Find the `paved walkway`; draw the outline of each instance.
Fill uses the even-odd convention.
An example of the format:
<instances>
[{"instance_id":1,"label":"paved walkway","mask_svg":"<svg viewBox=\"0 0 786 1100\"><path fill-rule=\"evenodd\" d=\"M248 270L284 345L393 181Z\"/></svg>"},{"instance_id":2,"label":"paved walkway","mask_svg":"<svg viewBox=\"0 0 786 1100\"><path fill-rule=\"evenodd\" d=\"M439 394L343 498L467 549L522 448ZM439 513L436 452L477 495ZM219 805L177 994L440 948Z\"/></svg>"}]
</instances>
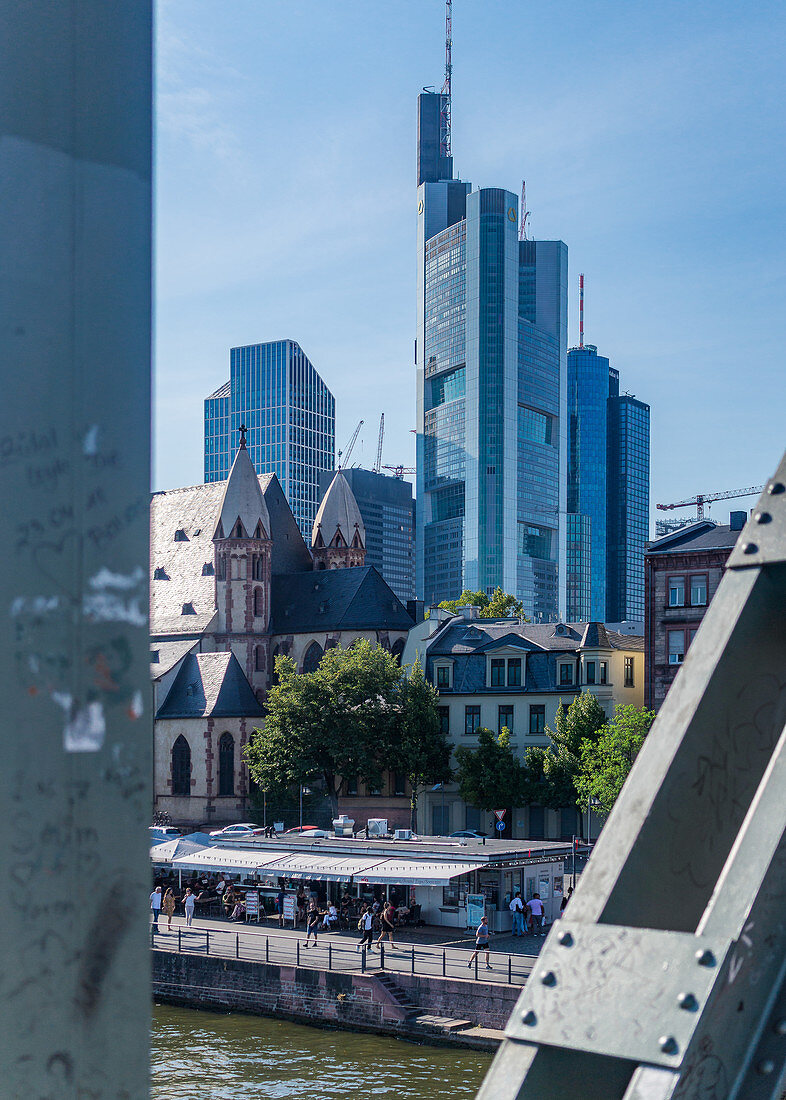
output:
<instances>
[{"instance_id":1,"label":"paved walkway","mask_svg":"<svg viewBox=\"0 0 786 1100\"><path fill-rule=\"evenodd\" d=\"M289 965L297 964L318 969L361 971L364 966L362 954L357 948L359 932L320 933L317 946L305 947L305 929L279 929L274 921L245 924L216 920L195 919L191 927L187 928L183 917L175 916L170 931L166 930L167 918L159 919L159 930L151 934L151 945L157 949L240 958ZM470 968L467 964L475 943L471 936L460 936L460 929L427 927L400 929L395 935L396 948L384 943L384 955L377 947L366 953L365 969L449 977L480 980L522 985L531 971L544 939L540 937L514 937L510 934L491 935L490 970L486 970L483 952Z\"/></svg>"}]
</instances>

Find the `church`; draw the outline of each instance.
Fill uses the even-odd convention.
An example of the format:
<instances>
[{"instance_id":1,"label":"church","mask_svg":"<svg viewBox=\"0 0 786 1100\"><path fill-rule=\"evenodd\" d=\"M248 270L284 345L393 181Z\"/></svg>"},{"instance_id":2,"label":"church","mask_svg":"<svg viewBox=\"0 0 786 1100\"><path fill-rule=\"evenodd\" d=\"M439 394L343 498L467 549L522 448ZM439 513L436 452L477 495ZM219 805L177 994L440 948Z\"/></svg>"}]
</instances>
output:
<instances>
[{"instance_id":1,"label":"church","mask_svg":"<svg viewBox=\"0 0 786 1100\"><path fill-rule=\"evenodd\" d=\"M314 671L326 650L363 638L386 648L400 660L413 618L376 569L365 565L365 528L355 498L340 469L334 476L316 515L310 549L306 544L275 474L257 476L246 447L244 428L228 480L155 493L151 505L151 668L155 706L154 811L167 811L174 823L194 826L243 820L249 812L249 776L241 755L252 732L264 719L264 704L277 654L289 654L301 672Z\"/></svg>"}]
</instances>

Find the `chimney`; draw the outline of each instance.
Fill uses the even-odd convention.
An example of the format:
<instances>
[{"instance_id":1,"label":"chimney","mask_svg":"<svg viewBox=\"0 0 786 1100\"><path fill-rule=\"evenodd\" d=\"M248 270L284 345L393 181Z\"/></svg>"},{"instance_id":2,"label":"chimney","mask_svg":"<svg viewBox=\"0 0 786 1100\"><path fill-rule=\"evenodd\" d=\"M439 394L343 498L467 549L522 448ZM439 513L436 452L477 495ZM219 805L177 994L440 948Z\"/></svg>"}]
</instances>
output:
<instances>
[{"instance_id":1,"label":"chimney","mask_svg":"<svg viewBox=\"0 0 786 1100\"><path fill-rule=\"evenodd\" d=\"M733 511L730 514L730 531L741 531L745 525L747 517L747 513L743 510Z\"/></svg>"},{"instance_id":2,"label":"chimney","mask_svg":"<svg viewBox=\"0 0 786 1100\"><path fill-rule=\"evenodd\" d=\"M462 606L457 609L457 613L465 619L470 620L478 619L480 616L480 608L473 605L465 605L467 606Z\"/></svg>"}]
</instances>

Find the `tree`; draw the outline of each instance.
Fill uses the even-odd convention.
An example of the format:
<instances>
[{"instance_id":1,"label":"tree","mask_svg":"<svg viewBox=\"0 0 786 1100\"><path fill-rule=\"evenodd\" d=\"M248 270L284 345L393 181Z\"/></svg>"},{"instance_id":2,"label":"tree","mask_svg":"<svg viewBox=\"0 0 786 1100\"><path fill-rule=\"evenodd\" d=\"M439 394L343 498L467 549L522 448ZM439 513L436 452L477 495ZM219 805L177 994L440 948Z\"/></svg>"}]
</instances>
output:
<instances>
[{"instance_id":1,"label":"tree","mask_svg":"<svg viewBox=\"0 0 786 1100\"><path fill-rule=\"evenodd\" d=\"M480 610L480 618L504 618L514 614L520 615L523 610L523 604L514 596L505 592L498 586L490 598L484 591L475 591L465 590L457 600L442 601L438 606L456 614L460 607L471 606L477 606Z\"/></svg>"},{"instance_id":2,"label":"tree","mask_svg":"<svg viewBox=\"0 0 786 1100\"><path fill-rule=\"evenodd\" d=\"M457 776L461 797L467 804L485 811L491 811L497 808L514 807L521 804L522 778L522 769L510 745L510 734L506 727L497 734L486 728L479 728L477 747L459 746L454 753L458 767Z\"/></svg>"},{"instance_id":3,"label":"tree","mask_svg":"<svg viewBox=\"0 0 786 1100\"><path fill-rule=\"evenodd\" d=\"M629 705L616 707L614 718L600 729L595 739L584 739L580 751L580 766L574 782L579 806L586 806L590 799L598 799L597 811L604 816L608 815L616 799L655 718L655 712L642 708Z\"/></svg>"},{"instance_id":4,"label":"tree","mask_svg":"<svg viewBox=\"0 0 786 1100\"><path fill-rule=\"evenodd\" d=\"M394 751L395 758L393 762L395 769L404 772L410 786L411 827L414 832L417 827L417 808L419 789L439 781L446 782L451 779L450 761L452 749L449 737L440 730L437 691L425 678L419 659L417 657L409 672L402 677L399 686L400 699Z\"/></svg>"},{"instance_id":5,"label":"tree","mask_svg":"<svg viewBox=\"0 0 786 1100\"><path fill-rule=\"evenodd\" d=\"M322 781L334 816L338 814L338 798L350 778L357 777L374 788L381 784L382 774L392 761L399 704L397 693L402 673L391 653L362 639L346 649L337 647L327 651L315 672L299 675L291 658L279 656L274 663L277 682L267 696L267 718L245 749L245 758L254 781L264 790L279 791L294 784Z\"/></svg>"}]
</instances>

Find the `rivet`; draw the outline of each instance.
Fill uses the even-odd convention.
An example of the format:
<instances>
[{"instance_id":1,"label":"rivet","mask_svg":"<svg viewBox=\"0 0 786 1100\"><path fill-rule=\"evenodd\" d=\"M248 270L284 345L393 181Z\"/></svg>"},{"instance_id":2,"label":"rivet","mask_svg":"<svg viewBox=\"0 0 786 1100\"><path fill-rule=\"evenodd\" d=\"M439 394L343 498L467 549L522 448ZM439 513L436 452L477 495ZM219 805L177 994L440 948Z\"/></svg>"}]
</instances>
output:
<instances>
[{"instance_id":1,"label":"rivet","mask_svg":"<svg viewBox=\"0 0 786 1100\"><path fill-rule=\"evenodd\" d=\"M750 542L743 544L742 548L742 552L747 555L755 554L758 550L758 544Z\"/></svg>"},{"instance_id":2,"label":"rivet","mask_svg":"<svg viewBox=\"0 0 786 1100\"><path fill-rule=\"evenodd\" d=\"M765 1076L771 1075L775 1069L775 1062L770 1059L765 1059L757 1064L756 1070L760 1075Z\"/></svg>"},{"instance_id":3,"label":"rivet","mask_svg":"<svg viewBox=\"0 0 786 1100\"><path fill-rule=\"evenodd\" d=\"M525 1025L530 1026L534 1026L537 1022L537 1018L535 1013L531 1009L522 1015L522 1021Z\"/></svg>"},{"instance_id":4,"label":"rivet","mask_svg":"<svg viewBox=\"0 0 786 1100\"><path fill-rule=\"evenodd\" d=\"M780 1036L786 1036L786 1017L777 1021L774 1027L775 1033Z\"/></svg>"},{"instance_id":5,"label":"rivet","mask_svg":"<svg viewBox=\"0 0 786 1100\"><path fill-rule=\"evenodd\" d=\"M764 511L755 513L754 517L755 521L759 524L767 524L772 521L772 517L770 513Z\"/></svg>"},{"instance_id":6,"label":"rivet","mask_svg":"<svg viewBox=\"0 0 786 1100\"><path fill-rule=\"evenodd\" d=\"M715 956L709 949L700 949L695 952L695 957L699 965L707 967L713 967L716 963Z\"/></svg>"},{"instance_id":7,"label":"rivet","mask_svg":"<svg viewBox=\"0 0 786 1100\"><path fill-rule=\"evenodd\" d=\"M786 485L780 482L770 482L767 487L767 492L771 495L777 495L783 493L786 489Z\"/></svg>"},{"instance_id":8,"label":"rivet","mask_svg":"<svg viewBox=\"0 0 786 1100\"><path fill-rule=\"evenodd\" d=\"M687 992L688 993L683 992L678 995L678 1003L681 1008L687 1011L695 1011L698 1007L698 1001L694 994Z\"/></svg>"},{"instance_id":9,"label":"rivet","mask_svg":"<svg viewBox=\"0 0 786 1100\"><path fill-rule=\"evenodd\" d=\"M661 1051L666 1054L676 1054L678 1051L678 1045L674 1037L670 1036L663 1036L659 1039L659 1043Z\"/></svg>"},{"instance_id":10,"label":"rivet","mask_svg":"<svg viewBox=\"0 0 786 1100\"><path fill-rule=\"evenodd\" d=\"M568 947L572 946L574 941L572 936L570 932L566 931L563 931L558 934L558 942L563 946Z\"/></svg>"},{"instance_id":11,"label":"rivet","mask_svg":"<svg viewBox=\"0 0 786 1100\"><path fill-rule=\"evenodd\" d=\"M541 984L548 987L554 987L557 983L557 978L553 971L542 971L540 977Z\"/></svg>"}]
</instances>

